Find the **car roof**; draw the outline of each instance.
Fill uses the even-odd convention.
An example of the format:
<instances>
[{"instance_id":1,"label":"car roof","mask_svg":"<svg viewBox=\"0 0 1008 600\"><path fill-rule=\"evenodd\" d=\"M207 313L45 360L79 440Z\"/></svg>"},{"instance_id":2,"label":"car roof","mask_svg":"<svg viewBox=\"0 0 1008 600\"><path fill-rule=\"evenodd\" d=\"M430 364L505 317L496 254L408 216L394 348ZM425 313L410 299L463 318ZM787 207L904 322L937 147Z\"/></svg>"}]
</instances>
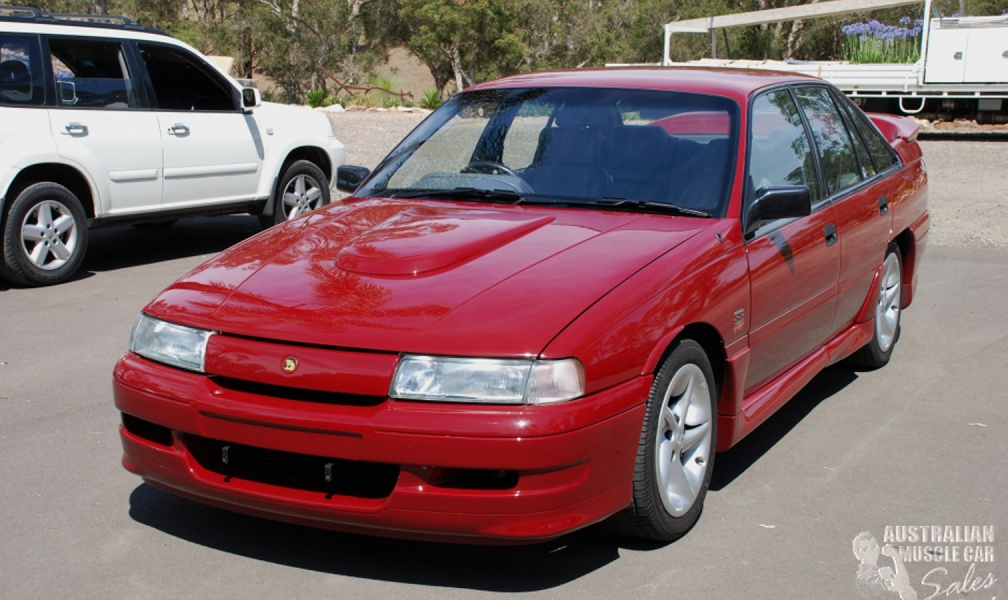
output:
<instances>
[{"instance_id":1,"label":"car roof","mask_svg":"<svg viewBox=\"0 0 1008 600\"><path fill-rule=\"evenodd\" d=\"M784 83L799 82L822 82L816 78L800 74L761 70L701 67L626 67L553 71L516 75L474 86L467 89L482 89L532 87L600 87L678 91L711 94L735 98L741 103L757 90Z\"/></svg>"}]
</instances>

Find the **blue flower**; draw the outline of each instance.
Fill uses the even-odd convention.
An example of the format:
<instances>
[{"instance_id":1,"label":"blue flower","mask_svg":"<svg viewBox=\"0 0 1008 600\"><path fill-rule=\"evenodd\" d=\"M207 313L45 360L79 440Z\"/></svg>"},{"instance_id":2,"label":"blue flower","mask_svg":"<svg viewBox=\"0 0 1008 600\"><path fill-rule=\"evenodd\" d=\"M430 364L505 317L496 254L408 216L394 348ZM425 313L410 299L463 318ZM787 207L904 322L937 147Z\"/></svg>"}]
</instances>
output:
<instances>
[{"instance_id":1,"label":"blue flower","mask_svg":"<svg viewBox=\"0 0 1008 600\"><path fill-rule=\"evenodd\" d=\"M906 16L899 18L899 24L903 26L909 25L911 21L911 17Z\"/></svg>"}]
</instances>

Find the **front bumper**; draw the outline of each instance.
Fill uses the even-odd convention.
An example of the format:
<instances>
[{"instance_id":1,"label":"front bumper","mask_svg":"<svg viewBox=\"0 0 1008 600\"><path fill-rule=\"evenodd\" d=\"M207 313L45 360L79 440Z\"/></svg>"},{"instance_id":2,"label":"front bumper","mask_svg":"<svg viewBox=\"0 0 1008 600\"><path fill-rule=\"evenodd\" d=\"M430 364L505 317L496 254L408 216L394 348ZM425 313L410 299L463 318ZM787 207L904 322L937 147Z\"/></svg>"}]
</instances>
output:
<instances>
[{"instance_id":1,"label":"front bumper","mask_svg":"<svg viewBox=\"0 0 1008 600\"><path fill-rule=\"evenodd\" d=\"M549 406L478 406L382 400L376 404L339 404L272 397L221 386L215 379L153 363L130 353L119 360L114 377L115 404L124 414L124 426L120 428L124 467L154 486L208 504L268 518L340 530L397 537L469 542L532 542L554 538L606 518L631 503L633 470L651 377L643 377L575 401ZM219 455L226 445L230 452L301 461L279 479L248 474ZM359 466L386 474L394 468L388 488L355 486L326 489L322 464L335 466L337 480ZM311 481L300 481L291 472L300 468Z\"/></svg>"},{"instance_id":2,"label":"front bumper","mask_svg":"<svg viewBox=\"0 0 1008 600\"><path fill-rule=\"evenodd\" d=\"M336 192L337 174L337 169L345 163L345 146L334 136L328 137L328 152L331 164L331 172L329 176L331 190Z\"/></svg>"}]
</instances>

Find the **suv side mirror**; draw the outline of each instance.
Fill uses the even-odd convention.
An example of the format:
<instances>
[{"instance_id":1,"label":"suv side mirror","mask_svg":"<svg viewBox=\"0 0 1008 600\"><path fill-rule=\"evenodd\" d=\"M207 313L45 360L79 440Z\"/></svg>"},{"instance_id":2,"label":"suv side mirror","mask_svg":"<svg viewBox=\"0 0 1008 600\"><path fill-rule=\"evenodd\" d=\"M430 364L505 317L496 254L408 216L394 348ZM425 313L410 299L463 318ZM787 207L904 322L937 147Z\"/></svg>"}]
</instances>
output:
<instances>
[{"instance_id":1,"label":"suv side mirror","mask_svg":"<svg viewBox=\"0 0 1008 600\"><path fill-rule=\"evenodd\" d=\"M261 94L257 88L246 87L242 89L241 97L242 95L242 103L243 109L248 110L260 107L262 104Z\"/></svg>"},{"instance_id":2,"label":"suv side mirror","mask_svg":"<svg viewBox=\"0 0 1008 600\"><path fill-rule=\"evenodd\" d=\"M342 191L353 193L360 185L362 181L370 175L370 170L365 167L359 166L345 165L337 168L337 188Z\"/></svg>"},{"instance_id":3,"label":"suv side mirror","mask_svg":"<svg viewBox=\"0 0 1008 600\"><path fill-rule=\"evenodd\" d=\"M803 217L811 214L811 192L807 186L770 186L759 189L755 198L745 216L744 229L745 236L749 235L759 228L761 221L788 218Z\"/></svg>"}]
</instances>

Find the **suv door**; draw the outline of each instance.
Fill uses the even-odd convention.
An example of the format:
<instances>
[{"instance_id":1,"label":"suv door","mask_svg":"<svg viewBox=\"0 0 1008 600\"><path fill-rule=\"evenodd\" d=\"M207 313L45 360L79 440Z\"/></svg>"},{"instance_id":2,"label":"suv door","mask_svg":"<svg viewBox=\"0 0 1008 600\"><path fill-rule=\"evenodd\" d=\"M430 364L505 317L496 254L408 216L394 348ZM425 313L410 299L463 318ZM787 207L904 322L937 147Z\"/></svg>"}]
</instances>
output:
<instances>
[{"instance_id":1,"label":"suv door","mask_svg":"<svg viewBox=\"0 0 1008 600\"><path fill-rule=\"evenodd\" d=\"M49 116L50 127L59 155L76 163L92 177L99 193L95 212L106 217L159 211L162 193L161 184L162 153L157 117L145 107L136 67L123 43L111 39L77 38L50 36L46 40L51 62L56 94Z\"/></svg>"},{"instance_id":2,"label":"suv door","mask_svg":"<svg viewBox=\"0 0 1008 600\"><path fill-rule=\"evenodd\" d=\"M163 142L164 186L162 207L165 211L211 204L254 200L258 185L263 155L263 145L257 123L251 114L244 114L240 109L232 86L195 55L183 49L163 44L141 42L136 45L145 67Z\"/></svg>"},{"instance_id":3,"label":"suv door","mask_svg":"<svg viewBox=\"0 0 1008 600\"><path fill-rule=\"evenodd\" d=\"M817 158L795 101L787 89L782 88L762 94L752 101L748 147L747 205L751 204L760 189L770 186L809 186L812 199L812 213L808 217L763 222L746 243L751 283L750 358L745 389L747 395L811 354L828 339L836 307L836 292L840 252L835 227L836 219L834 210L822 193L817 170Z\"/></svg>"}]
</instances>

